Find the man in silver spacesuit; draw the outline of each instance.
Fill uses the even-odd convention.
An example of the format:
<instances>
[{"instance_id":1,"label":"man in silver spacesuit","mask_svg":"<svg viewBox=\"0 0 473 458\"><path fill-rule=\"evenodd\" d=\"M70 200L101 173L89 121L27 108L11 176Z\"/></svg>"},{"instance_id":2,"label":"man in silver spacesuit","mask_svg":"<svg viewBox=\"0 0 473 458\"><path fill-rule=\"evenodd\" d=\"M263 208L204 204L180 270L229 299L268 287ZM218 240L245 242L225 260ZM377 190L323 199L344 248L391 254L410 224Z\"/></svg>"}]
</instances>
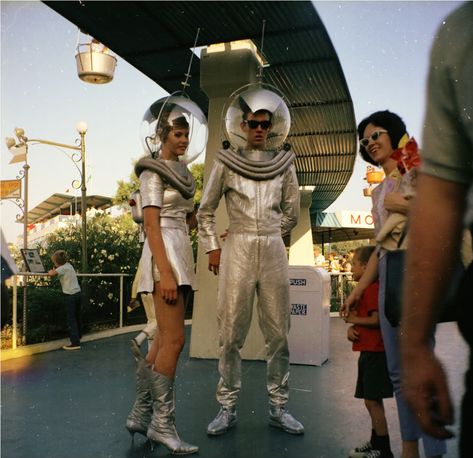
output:
<instances>
[{"instance_id":1,"label":"man in silver spacesuit","mask_svg":"<svg viewBox=\"0 0 473 458\"><path fill-rule=\"evenodd\" d=\"M198 214L200 242L209 256L209 270L219 277L217 314L220 353L219 366L220 379L218 383L216 397L222 408L206 430L209 435L223 434L237 422L236 403L241 386L241 359L240 352L250 327L255 293L258 297L258 311L259 325L264 337L267 354L267 388L269 396L269 424L292 434L303 434L304 428L285 408L288 398L289 354L287 337L290 324L288 263L282 236L287 235L296 224L299 216L299 187L293 163L294 154L283 149L279 151L266 149L268 135L271 131L273 113L265 108L244 112L240 127L246 142L246 147L238 150L226 149L219 151L207 183ZM225 195L229 224L224 249L220 249L215 224L215 212L223 195Z\"/></svg>"}]
</instances>

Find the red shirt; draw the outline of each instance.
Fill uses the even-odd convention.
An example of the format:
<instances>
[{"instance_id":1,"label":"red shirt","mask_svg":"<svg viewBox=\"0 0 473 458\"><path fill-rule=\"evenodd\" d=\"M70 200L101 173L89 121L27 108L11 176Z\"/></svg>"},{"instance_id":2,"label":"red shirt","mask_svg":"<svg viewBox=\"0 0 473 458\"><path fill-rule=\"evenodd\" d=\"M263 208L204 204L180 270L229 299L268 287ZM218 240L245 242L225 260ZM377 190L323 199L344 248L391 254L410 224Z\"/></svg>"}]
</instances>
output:
<instances>
[{"instance_id":1,"label":"red shirt","mask_svg":"<svg viewBox=\"0 0 473 458\"><path fill-rule=\"evenodd\" d=\"M376 328L358 325L355 325L355 329L359 332L359 339L353 343L353 351L384 352L384 346L380 328L376 326ZM376 281L368 286L365 290L358 304L357 312L359 317L368 317L374 312L378 312L378 299L379 283Z\"/></svg>"}]
</instances>

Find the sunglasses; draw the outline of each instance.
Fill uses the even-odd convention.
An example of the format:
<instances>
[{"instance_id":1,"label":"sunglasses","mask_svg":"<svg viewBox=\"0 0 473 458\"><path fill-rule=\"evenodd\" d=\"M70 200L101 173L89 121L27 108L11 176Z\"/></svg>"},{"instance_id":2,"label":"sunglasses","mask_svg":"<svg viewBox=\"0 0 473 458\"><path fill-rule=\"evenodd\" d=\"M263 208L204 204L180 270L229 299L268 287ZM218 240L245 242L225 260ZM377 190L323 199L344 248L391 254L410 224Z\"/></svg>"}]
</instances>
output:
<instances>
[{"instance_id":1,"label":"sunglasses","mask_svg":"<svg viewBox=\"0 0 473 458\"><path fill-rule=\"evenodd\" d=\"M260 125L263 130L266 130L270 128L272 124L271 121L267 120L262 121L252 120L247 120L246 123L250 129L255 129L259 127Z\"/></svg>"},{"instance_id":2,"label":"sunglasses","mask_svg":"<svg viewBox=\"0 0 473 458\"><path fill-rule=\"evenodd\" d=\"M388 131L384 130L377 130L372 133L370 137L364 138L359 141L360 145L365 148L367 147L370 141L371 140L375 141L384 133L388 134Z\"/></svg>"}]
</instances>

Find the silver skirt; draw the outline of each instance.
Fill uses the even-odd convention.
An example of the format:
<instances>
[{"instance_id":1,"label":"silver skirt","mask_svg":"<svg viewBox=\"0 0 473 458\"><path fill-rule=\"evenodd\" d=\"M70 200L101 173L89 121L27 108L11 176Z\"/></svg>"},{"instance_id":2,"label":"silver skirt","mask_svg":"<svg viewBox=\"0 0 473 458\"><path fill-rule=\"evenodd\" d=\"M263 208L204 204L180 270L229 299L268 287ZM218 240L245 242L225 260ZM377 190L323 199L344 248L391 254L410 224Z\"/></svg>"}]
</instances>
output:
<instances>
[{"instance_id":1,"label":"silver skirt","mask_svg":"<svg viewBox=\"0 0 473 458\"><path fill-rule=\"evenodd\" d=\"M190 239L185 226L173 227L161 226L162 235L166 253L178 286L185 285L190 285L194 291L196 289L196 285L193 254ZM147 239L144 244L141 258L142 268L142 272L138 287L138 292L153 292L154 288L154 283L160 281L160 274L156 264L153 261L152 254Z\"/></svg>"}]
</instances>

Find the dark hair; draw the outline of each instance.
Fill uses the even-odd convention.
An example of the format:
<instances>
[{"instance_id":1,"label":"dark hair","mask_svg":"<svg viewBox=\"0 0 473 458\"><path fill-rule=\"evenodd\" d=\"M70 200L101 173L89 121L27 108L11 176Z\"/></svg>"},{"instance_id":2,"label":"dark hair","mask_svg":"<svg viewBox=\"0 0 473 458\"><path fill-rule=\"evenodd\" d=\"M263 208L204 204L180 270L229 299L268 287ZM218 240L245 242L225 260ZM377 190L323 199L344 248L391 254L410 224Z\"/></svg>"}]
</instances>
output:
<instances>
[{"instance_id":1,"label":"dark hair","mask_svg":"<svg viewBox=\"0 0 473 458\"><path fill-rule=\"evenodd\" d=\"M162 126L159 133L160 140L164 143L165 143L170 132L174 129L187 129L189 128L189 124L184 116L179 116L171 121L172 125L166 122Z\"/></svg>"},{"instance_id":2,"label":"dark hair","mask_svg":"<svg viewBox=\"0 0 473 458\"><path fill-rule=\"evenodd\" d=\"M357 129L359 139L363 139L364 131L369 123L376 126L381 127L387 130L391 141L392 148L396 150L401 139L407 132L405 123L398 115L387 110L375 112L361 121L358 126ZM367 162L374 165L378 165L371 157L365 149L365 148L360 145L359 151L361 156Z\"/></svg>"},{"instance_id":3,"label":"dark hair","mask_svg":"<svg viewBox=\"0 0 473 458\"><path fill-rule=\"evenodd\" d=\"M64 265L67 261L67 256L65 251L63 250L59 250L55 251L51 257L51 258L53 261L55 263L59 265Z\"/></svg>"},{"instance_id":4,"label":"dark hair","mask_svg":"<svg viewBox=\"0 0 473 458\"><path fill-rule=\"evenodd\" d=\"M362 246L357 248L354 253L354 256L358 255L358 259L361 264L366 265L368 262L372 254L375 249L375 246L371 245L366 245L368 246Z\"/></svg>"}]
</instances>

